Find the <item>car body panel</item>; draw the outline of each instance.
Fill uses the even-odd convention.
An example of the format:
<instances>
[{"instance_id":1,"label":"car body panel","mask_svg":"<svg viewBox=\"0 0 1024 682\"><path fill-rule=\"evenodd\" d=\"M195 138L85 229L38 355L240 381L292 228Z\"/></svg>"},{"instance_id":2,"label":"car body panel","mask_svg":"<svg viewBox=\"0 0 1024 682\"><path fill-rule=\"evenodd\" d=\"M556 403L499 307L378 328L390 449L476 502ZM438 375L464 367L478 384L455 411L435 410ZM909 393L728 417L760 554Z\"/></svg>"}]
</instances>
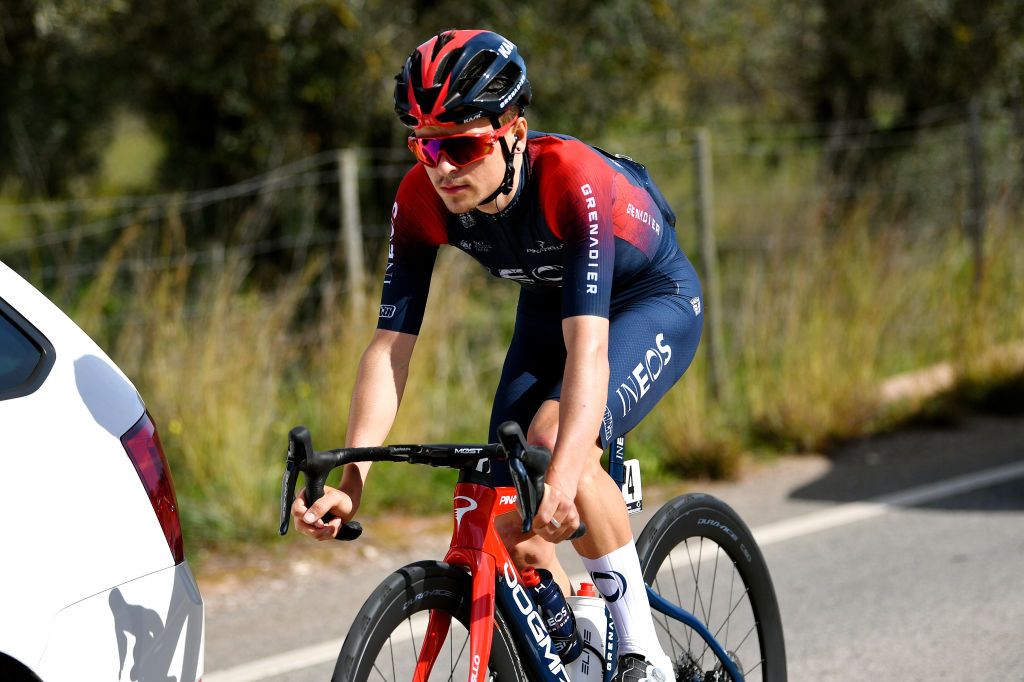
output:
<instances>
[{"instance_id":1,"label":"car body panel","mask_svg":"<svg viewBox=\"0 0 1024 682\"><path fill-rule=\"evenodd\" d=\"M98 594L65 608L55 616L51 630L51 641L35 670L42 680L53 682L81 680L87 670L89 679L128 680L196 680L202 675L204 614L202 601L187 563L182 563Z\"/></svg>"},{"instance_id":2,"label":"car body panel","mask_svg":"<svg viewBox=\"0 0 1024 682\"><path fill-rule=\"evenodd\" d=\"M145 406L134 386L104 352L74 322L13 271L0 262L0 297L52 343L57 358L42 385L28 395L0 401L0 542L5 559L0 564L0 649L34 670L45 653L53 664L55 652L71 646L61 637L81 638L84 634L67 631L72 605L102 601L110 619L110 608L104 601L113 589L136 583L142 578L183 569L198 600L198 593L186 563L177 568L147 493L120 439L145 413ZM87 633L115 642L114 626ZM149 600L132 601L123 589L126 601L159 612ZM168 602L163 602L162 620L167 618Z\"/></svg>"}]
</instances>

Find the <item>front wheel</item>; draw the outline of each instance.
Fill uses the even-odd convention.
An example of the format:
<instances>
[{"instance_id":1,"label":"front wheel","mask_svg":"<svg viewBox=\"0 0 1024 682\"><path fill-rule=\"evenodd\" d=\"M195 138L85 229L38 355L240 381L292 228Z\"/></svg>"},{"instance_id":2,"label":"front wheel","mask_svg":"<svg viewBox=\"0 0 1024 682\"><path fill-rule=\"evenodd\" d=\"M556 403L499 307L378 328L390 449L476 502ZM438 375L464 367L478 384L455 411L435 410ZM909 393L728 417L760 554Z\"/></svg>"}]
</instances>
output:
<instances>
[{"instance_id":1,"label":"front wheel","mask_svg":"<svg viewBox=\"0 0 1024 682\"><path fill-rule=\"evenodd\" d=\"M425 561L408 565L392 574L374 590L356 617L342 647L332 679L336 682L362 682L369 680L388 682L407 682L412 679L431 610L440 610L452 616L450 629L429 678L430 681L469 679L471 668L468 631L470 607L471 577L465 571L441 562ZM509 633L497 610L490 659L485 674L479 678L485 682L520 682L525 680Z\"/></svg>"},{"instance_id":2,"label":"front wheel","mask_svg":"<svg viewBox=\"0 0 1024 682\"><path fill-rule=\"evenodd\" d=\"M693 614L704 624L736 664L747 682L785 682L787 676L783 632L776 596L765 561L748 527L727 504L709 495L691 494L673 499L654 515L638 539L637 547L645 582L662 597ZM675 662L677 682L691 682L729 679L713 652L696 632L680 622L656 612L654 617L662 646Z\"/></svg>"}]
</instances>

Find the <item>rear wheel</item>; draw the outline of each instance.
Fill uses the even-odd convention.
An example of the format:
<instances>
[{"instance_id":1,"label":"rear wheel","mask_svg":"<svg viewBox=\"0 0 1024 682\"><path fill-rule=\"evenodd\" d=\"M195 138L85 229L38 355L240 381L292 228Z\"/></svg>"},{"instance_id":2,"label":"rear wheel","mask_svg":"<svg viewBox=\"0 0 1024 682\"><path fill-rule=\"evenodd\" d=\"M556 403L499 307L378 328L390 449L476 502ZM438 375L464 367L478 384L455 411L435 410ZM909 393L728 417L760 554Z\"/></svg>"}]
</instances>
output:
<instances>
[{"instance_id":1,"label":"rear wheel","mask_svg":"<svg viewBox=\"0 0 1024 682\"><path fill-rule=\"evenodd\" d=\"M430 682L468 679L471 668L468 631L471 587L471 578L465 571L441 562L425 561L408 565L389 576L369 597L357 616L342 647L332 679L339 682L362 682L369 680L384 682L407 682L412 679L431 610L439 610L452 615L450 628L429 678ZM486 673L479 678L484 682L521 682L526 679L521 670L510 634L497 611L491 653Z\"/></svg>"},{"instance_id":2,"label":"rear wheel","mask_svg":"<svg viewBox=\"0 0 1024 682\"><path fill-rule=\"evenodd\" d=\"M776 596L765 561L748 527L727 504L709 495L693 494L676 498L660 509L646 526L636 544L645 580L660 596L695 615L723 647L748 682L785 682L787 676L783 632ZM675 662L677 682L694 682L729 680L727 674L715 655L696 631L676 620L655 611L655 624L663 647Z\"/></svg>"}]
</instances>

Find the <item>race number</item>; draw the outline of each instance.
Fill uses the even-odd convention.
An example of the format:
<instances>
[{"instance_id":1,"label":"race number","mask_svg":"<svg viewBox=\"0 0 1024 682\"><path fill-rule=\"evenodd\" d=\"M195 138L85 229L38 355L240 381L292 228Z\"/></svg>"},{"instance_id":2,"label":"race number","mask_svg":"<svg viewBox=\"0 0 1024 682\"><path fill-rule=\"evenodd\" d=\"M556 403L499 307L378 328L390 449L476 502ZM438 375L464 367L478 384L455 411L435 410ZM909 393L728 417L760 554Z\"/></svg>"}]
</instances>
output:
<instances>
[{"instance_id":1,"label":"race number","mask_svg":"<svg viewBox=\"0 0 1024 682\"><path fill-rule=\"evenodd\" d=\"M627 508L630 514L638 513L643 510L642 491L639 460L634 459L624 461L624 479L621 488L623 497Z\"/></svg>"}]
</instances>

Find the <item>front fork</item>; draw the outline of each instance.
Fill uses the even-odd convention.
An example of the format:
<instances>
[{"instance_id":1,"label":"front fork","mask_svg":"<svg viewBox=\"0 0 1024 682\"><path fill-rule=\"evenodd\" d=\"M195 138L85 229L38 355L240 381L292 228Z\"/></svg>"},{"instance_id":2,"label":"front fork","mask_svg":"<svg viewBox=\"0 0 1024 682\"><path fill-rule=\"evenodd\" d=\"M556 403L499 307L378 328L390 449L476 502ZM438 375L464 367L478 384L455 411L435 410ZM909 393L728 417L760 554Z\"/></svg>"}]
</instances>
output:
<instances>
[{"instance_id":1,"label":"front fork","mask_svg":"<svg viewBox=\"0 0 1024 682\"><path fill-rule=\"evenodd\" d=\"M450 563L468 568L472 576L472 598L470 616L470 654L471 666L468 682L479 682L481 668L486 670L492 644L495 600L494 590L495 580L495 565L493 557L478 551L453 549L445 559ZM413 682L427 682L434 664L446 638L451 624L451 615L437 610L431 610L426 633L419 655Z\"/></svg>"}]
</instances>

